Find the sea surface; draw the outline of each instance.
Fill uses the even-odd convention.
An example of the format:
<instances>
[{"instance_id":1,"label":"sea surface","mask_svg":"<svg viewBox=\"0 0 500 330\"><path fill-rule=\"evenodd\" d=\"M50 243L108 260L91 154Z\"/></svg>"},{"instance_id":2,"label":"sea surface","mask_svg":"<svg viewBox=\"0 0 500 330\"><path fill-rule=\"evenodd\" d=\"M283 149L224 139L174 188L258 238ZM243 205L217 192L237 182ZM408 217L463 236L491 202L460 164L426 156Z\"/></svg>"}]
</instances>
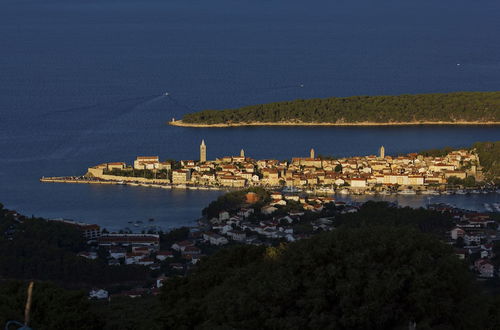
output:
<instances>
[{"instance_id":1,"label":"sea surface","mask_svg":"<svg viewBox=\"0 0 500 330\"><path fill-rule=\"evenodd\" d=\"M336 96L498 90L500 85L500 2L492 0L472 1L457 0L385 1L358 0L342 1L145 0L141 1L123 0L48 0L0 0L0 202L27 215L74 219L98 224L113 230L129 226L129 222L154 218L154 225L168 228L193 223L201 214L201 209L221 193L213 191L175 191L117 186L42 184L37 180L42 176L81 175L89 166L108 161L132 162L136 155L158 155L162 158L197 159L201 138L206 140L209 158L238 154L243 147L249 157L287 159L308 154L310 148L315 148L317 154L340 156L375 154L380 145L384 145L388 154L407 153L429 148L468 146L475 141L500 140L500 128L496 126L334 127L254 127L197 129L167 126L167 121L195 110L226 108L284 100ZM474 196L446 196L445 201L480 210L484 202L500 202L498 194ZM427 197L400 196L400 204L425 205Z\"/></svg>"}]
</instances>

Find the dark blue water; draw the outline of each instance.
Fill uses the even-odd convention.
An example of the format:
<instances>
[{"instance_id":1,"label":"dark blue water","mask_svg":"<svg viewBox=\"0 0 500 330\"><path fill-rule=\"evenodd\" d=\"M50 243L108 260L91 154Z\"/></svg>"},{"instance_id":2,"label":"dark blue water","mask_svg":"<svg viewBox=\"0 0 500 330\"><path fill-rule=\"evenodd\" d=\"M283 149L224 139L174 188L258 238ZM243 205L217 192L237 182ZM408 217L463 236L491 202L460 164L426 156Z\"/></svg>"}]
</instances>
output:
<instances>
[{"instance_id":1,"label":"dark blue water","mask_svg":"<svg viewBox=\"0 0 500 330\"><path fill-rule=\"evenodd\" d=\"M236 153L243 147L251 157L285 159L306 154L312 146L321 154L346 155L373 154L382 143L389 154L404 153L433 147L470 145L473 141L500 140L500 127L298 128L256 128L200 129L169 127L164 122L193 110L230 107L300 98L359 95L498 90L500 83L500 44L498 40L500 5L497 1L387 1L379 3L368 0L352 1L152 1L82 1L17 1L3 0L0 4L0 202L25 213L51 217L64 217L99 223L111 228L123 227L129 220L143 220L153 216L164 227L191 222L218 192L176 192L127 187L43 184L37 181L40 176L82 174L89 165L109 161L132 161L136 155L158 155L163 158L196 159L199 141L203 138L207 141L209 158ZM168 90L170 97L160 96Z\"/></svg>"}]
</instances>

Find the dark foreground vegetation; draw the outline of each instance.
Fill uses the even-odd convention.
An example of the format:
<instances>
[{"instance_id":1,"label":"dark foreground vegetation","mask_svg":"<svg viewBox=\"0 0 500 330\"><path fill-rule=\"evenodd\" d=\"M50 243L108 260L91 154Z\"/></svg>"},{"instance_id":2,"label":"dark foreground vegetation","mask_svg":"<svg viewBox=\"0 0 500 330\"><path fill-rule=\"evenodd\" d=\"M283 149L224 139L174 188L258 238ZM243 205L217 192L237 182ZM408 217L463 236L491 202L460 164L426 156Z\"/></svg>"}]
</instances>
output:
<instances>
[{"instance_id":1,"label":"dark foreground vegetation","mask_svg":"<svg viewBox=\"0 0 500 330\"><path fill-rule=\"evenodd\" d=\"M408 329L409 324L415 322L418 329L500 329L500 300L477 285L464 263L456 257L451 247L442 242L443 232L453 226L448 215L422 209L396 208L384 203L368 202L356 213L339 215L335 221L337 229L296 242L271 247L242 245L225 248L200 262L196 270L188 276L171 279L165 283L159 298L121 298L110 301L89 302L83 292L69 291L48 283L36 282L33 303L32 326L37 329L299 329ZM6 281L0 284L0 325L11 319L22 320L27 283Z\"/></svg>"},{"instance_id":2,"label":"dark foreground vegetation","mask_svg":"<svg viewBox=\"0 0 500 330\"><path fill-rule=\"evenodd\" d=\"M59 222L49 221L39 218L23 218L21 222L8 213L0 203L0 279L33 279L45 281L52 281L66 287L83 287L133 281L142 281L147 274L143 267L132 265L125 266L120 268L109 266L102 260L89 260L76 255L85 248L86 243L82 236L80 231L73 226Z\"/></svg>"},{"instance_id":3,"label":"dark foreground vegetation","mask_svg":"<svg viewBox=\"0 0 500 330\"><path fill-rule=\"evenodd\" d=\"M378 123L417 122L421 121L436 122L442 121L449 122L486 122L491 121L500 122L500 92L459 92L455 93L385 96L368 96L336 97L320 99L296 100L249 106L237 109L217 110L206 110L185 115L183 119L183 123L204 124L221 124L263 122L344 123L371 122Z\"/></svg>"}]
</instances>

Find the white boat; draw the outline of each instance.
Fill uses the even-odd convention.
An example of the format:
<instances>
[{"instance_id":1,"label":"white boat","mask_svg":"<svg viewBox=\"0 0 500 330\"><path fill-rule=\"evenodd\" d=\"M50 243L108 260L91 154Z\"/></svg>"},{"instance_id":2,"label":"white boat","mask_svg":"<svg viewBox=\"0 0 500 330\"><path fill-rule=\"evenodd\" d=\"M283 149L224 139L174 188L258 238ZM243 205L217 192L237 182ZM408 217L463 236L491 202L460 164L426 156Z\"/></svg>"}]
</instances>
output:
<instances>
[{"instance_id":1,"label":"white boat","mask_svg":"<svg viewBox=\"0 0 500 330\"><path fill-rule=\"evenodd\" d=\"M349 190L344 188L345 189L340 190L339 193L340 194L348 194L351 192Z\"/></svg>"},{"instance_id":2,"label":"white boat","mask_svg":"<svg viewBox=\"0 0 500 330\"><path fill-rule=\"evenodd\" d=\"M416 192L413 190L409 189L405 189L397 192L399 193L397 194L402 195L416 195Z\"/></svg>"},{"instance_id":3,"label":"white boat","mask_svg":"<svg viewBox=\"0 0 500 330\"><path fill-rule=\"evenodd\" d=\"M480 194L481 192L475 189L473 190L471 190L470 193L475 194Z\"/></svg>"},{"instance_id":4,"label":"white boat","mask_svg":"<svg viewBox=\"0 0 500 330\"><path fill-rule=\"evenodd\" d=\"M300 192L301 190L293 186L285 186L287 187L283 188L282 192L287 193L293 193Z\"/></svg>"},{"instance_id":5,"label":"white boat","mask_svg":"<svg viewBox=\"0 0 500 330\"><path fill-rule=\"evenodd\" d=\"M494 209L498 212L500 212L500 204L498 203L494 203L492 204Z\"/></svg>"},{"instance_id":6,"label":"white boat","mask_svg":"<svg viewBox=\"0 0 500 330\"><path fill-rule=\"evenodd\" d=\"M383 190L378 194L383 195L391 195L391 192L386 190Z\"/></svg>"},{"instance_id":7,"label":"white boat","mask_svg":"<svg viewBox=\"0 0 500 330\"><path fill-rule=\"evenodd\" d=\"M422 190L421 193L423 195L439 195L439 193L437 191L433 190Z\"/></svg>"},{"instance_id":8,"label":"white boat","mask_svg":"<svg viewBox=\"0 0 500 330\"><path fill-rule=\"evenodd\" d=\"M455 194L462 195L466 195L467 193L467 191L460 189L458 190L457 191L456 189Z\"/></svg>"}]
</instances>

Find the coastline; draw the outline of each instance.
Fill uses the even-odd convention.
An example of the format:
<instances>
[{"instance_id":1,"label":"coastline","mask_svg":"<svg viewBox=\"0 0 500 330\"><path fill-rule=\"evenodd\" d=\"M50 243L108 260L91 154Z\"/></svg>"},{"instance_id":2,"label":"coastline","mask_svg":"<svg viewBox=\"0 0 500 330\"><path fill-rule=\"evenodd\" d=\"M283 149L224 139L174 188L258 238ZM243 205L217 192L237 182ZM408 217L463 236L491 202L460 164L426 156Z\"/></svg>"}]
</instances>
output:
<instances>
[{"instance_id":1,"label":"coastline","mask_svg":"<svg viewBox=\"0 0 500 330\"><path fill-rule=\"evenodd\" d=\"M489 121L487 122L475 121L465 122L467 121L448 122L438 121L440 122L430 121L406 122L388 122L384 123L372 122L336 123L327 123L289 122L251 122L231 123L209 124L186 123L181 120L167 122L170 126L203 128L209 128L213 127L218 128L252 126L355 126L361 127L364 126L406 126L429 125L451 125L449 126L458 125L500 125L500 121Z\"/></svg>"},{"instance_id":2,"label":"coastline","mask_svg":"<svg viewBox=\"0 0 500 330\"><path fill-rule=\"evenodd\" d=\"M110 180L101 180L92 178L78 177L43 177L38 180L44 183L59 183L82 184L113 185L134 186L147 187L151 188L174 189L203 190L220 190L224 191L231 190L232 187L220 186L205 186L197 185L175 184L166 184L152 183L137 181L126 182L122 181Z\"/></svg>"}]
</instances>

